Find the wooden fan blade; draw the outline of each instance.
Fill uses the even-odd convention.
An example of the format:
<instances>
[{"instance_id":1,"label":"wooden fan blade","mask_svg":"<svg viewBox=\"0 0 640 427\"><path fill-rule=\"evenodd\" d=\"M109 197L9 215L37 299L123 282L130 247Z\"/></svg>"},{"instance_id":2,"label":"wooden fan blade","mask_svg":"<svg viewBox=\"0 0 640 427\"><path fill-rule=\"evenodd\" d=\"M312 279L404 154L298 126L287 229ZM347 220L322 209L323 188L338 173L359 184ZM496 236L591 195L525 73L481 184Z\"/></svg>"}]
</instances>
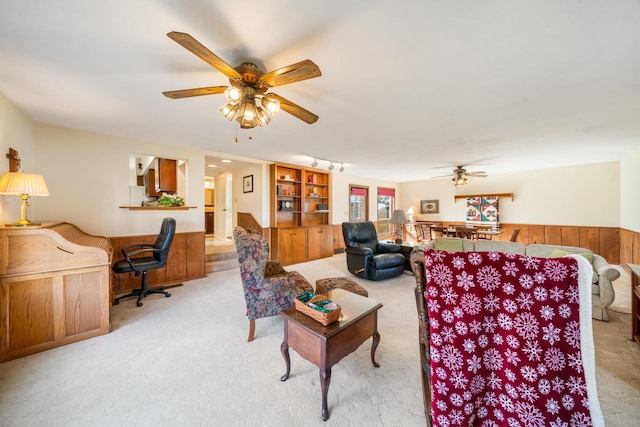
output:
<instances>
[{"instance_id":1,"label":"wooden fan blade","mask_svg":"<svg viewBox=\"0 0 640 427\"><path fill-rule=\"evenodd\" d=\"M487 173L482 171L477 171L475 172L467 172L465 175L472 177L487 177Z\"/></svg>"},{"instance_id":2,"label":"wooden fan blade","mask_svg":"<svg viewBox=\"0 0 640 427\"><path fill-rule=\"evenodd\" d=\"M164 95L170 98L175 99L197 96L217 94L223 93L227 87L225 86L216 86L210 87L197 88L181 90L169 91L163 92Z\"/></svg>"},{"instance_id":3,"label":"wooden fan blade","mask_svg":"<svg viewBox=\"0 0 640 427\"><path fill-rule=\"evenodd\" d=\"M311 60L306 60L272 71L262 76L262 80L271 87L284 85L307 79L313 78L321 76L321 72L318 66Z\"/></svg>"},{"instance_id":4,"label":"wooden fan blade","mask_svg":"<svg viewBox=\"0 0 640 427\"><path fill-rule=\"evenodd\" d=\"M241 75L232 67L220 58L191 36L191 35L184 33L172 31L167 34L167 36L218 70L230 78L236 78L240 79Z\"/></svg>"},{"instance_id":5,"label":"wooden fan blade","mask_svg":"<svg viewBox=\"0 0 640 427\"><path fill-rule=\"evenodd\" d=\"M292 115L309 124L313 124L318 120L319 116L316 115L294 103L276 94L272 93L270 95L275 98L280 102L280 108L286 112Z\"/></svg>"}]
</instances>

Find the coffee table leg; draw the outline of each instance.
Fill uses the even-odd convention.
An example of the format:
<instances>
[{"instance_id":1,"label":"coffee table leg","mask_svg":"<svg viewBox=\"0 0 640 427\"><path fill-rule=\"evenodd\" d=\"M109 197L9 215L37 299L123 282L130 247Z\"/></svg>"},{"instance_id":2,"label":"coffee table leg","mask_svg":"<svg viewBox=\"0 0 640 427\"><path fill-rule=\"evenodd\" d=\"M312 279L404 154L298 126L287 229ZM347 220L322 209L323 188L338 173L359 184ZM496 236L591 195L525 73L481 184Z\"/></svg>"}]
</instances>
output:
<instances>
[{"instance_id":1,"label":"coffee table leg","mask_svg":"<svg viewBox=\"0 0 640 427\"><path fill-rule=\"evenodd\" d=\"M371 360L374 367L380 367L380 366L375 360L375 353L378 345L380 341L380 335L376 330L373 335L372 345L371 352Z\"/></svg>"},{"instance_id":2,"label":"coffee table leg","mask_svg":"<svg viewBox=\"0 0 640 427\"><path fill-rule=\"evenodd\" d=\"M329 419L328 407L327 402L327 396L331 378L331 367L324 370L320 369L320 378L322 393L322 418L324 422Z\"/></svg>"},{"instance_id":3,"label":"coffee table leg","mask_svg":"<svg viewBox=\"0 0 640 427\"><path fill-rule=\"evenodd\" d=\"M283 381L287 380L290 373L290 362L289 347L287 341L283 341L280 348L281 352L286 364L286 373L281 377L281 381Z\"/></svg>"}]
</instances>

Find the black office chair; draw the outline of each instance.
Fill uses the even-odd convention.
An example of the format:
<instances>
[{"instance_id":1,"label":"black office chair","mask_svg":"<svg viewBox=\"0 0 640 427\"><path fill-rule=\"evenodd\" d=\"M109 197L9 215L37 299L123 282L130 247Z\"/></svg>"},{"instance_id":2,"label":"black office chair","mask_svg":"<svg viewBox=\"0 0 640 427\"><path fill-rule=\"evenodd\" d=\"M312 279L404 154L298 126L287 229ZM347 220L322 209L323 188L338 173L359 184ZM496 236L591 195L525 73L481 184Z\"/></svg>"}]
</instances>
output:
<instances>
[{"instance_id":1,"label":"black office chair","mask_svg":"<svg viewBox=\"0 0 640 427\"><path fill-rule=\"evenodd\" d=\"M147 277L148 270L161 268L166 265L167 260L170 247L174 237L176 228L176 221L172 218L165 218L162 223L161 230L154 244L131 244L120 249L125 259L117 261L111 269L116 273L126 273L135 272L136 277L142 274L141 287L133 290L131 293L119 297L114 300L114 305L117 305L121 299L137 296L138 298L136 304L138 307L142 306L142 299L148 295L158 293L170 298L170 293L165 291L163 287L152 288L148 288Z\"/></svg>"}]
</instances>

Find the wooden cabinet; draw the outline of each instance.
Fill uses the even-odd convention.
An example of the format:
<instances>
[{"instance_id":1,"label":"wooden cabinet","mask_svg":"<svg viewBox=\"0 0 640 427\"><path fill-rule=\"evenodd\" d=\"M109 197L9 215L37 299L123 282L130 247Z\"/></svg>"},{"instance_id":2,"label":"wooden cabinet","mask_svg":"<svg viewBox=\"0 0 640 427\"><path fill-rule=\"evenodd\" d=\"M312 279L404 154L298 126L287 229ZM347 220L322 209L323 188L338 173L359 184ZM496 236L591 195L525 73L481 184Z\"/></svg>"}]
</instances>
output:
<instances>
[{"instance_id":1,"label":"wooden cabinet","mask_svg":"<svg viewBox=\"0 0 640 427\"><path fill-rule=\"evenodd\" d=\"M307 226L318 225L325 225L329 224L330 204L329 194L330 190L330 174L305 169L303 172L303 179L302 186L303 200L302 223Z\"/></svg>"},{"instance_id":2,"label":"wooden cabinet","mask_svg":"<svg viewBox=\"0 0 640 427\"><path fill-rule=\"evenodd\" d=\"M328 226L313 226L307 228L307 260L312 260L333 256L333 234L332 227Z\"/></svg>"},{"instance_id":3,"label":"wooden cabinet","mask_svg":"<svg viewBox=\"0 0 640 427\"><path fill-rule=\"evenodd\" d=\"M640 345L640 265L636 264L627 264L627 265L631 271L631 288L632 286L631 298L632 314L631 319L632 329L631 338L636 341L637 344Z\"/></svg>"},{"instance_id":4,"label":"wooden cabinet","mask_svg":"<svg viewBox=\"0 0 640 427\"><path fill-rule=\"evenodd\" d=\"M330 224L331 182L331 172L282 164L273 164L270 171L271 189L270 205L271 209L272 245L271 250L273 259L277 259L284 265L288 265L309 260L332 256L333 252L333 236Z\"/></svg>"},{"instance_id":5,"label":"wooden cabinet","mask_svg":"<svg viewBox=\"0 0 640 427\"><path fill-rule=\"evenodd\" d=\"M306 229L302 227L293 227L291 228L281 228L276 231L272 249L272 258L279 260L282 265L289 265L304 262L307 260L306 255Z\"/></svg>"},{"instance_id":6,"label":"wooden cabinet","mask_svg":"<svg viewBox=\"0 0 640 427\"><path fill-rule=\"evenodd\" d=\"M149 169L144 176L144 183L147 196L158 197L162 195L162 193L175 194L177 190L177 160L158 158L153 161L154 167Z\"/></svg>"},{"instance_id":7,"label":"wooden cabinet","mask_svg":"<svg viewBox=\"0 0 640 427\"><path fill-rule=\"evenodd\" d=\"M81 240L86 237L90 241L98 240L109 245L108 239L88 235L68 223L61 223L57 232L52 228L27 228L19 229L3 228L0 232L0 250L3 255L0 259L0 362L20 357L108 333L109 329L109 280L110 264L108 251L98 247L76 244L66 238Z\"/></svg>"},{"instance_id":8,"label":"wooden cabinet","mask_svg":"<svg viewBox=\"0 0 640 427\"><path fill-rule=\"evenodd\" d=\"M214 234L214 212L205 212L205 233L208 234Z\"/></svg>"},{"instance_id":9,"label":"wooden cabinet","mask_svg":"<svg viewBox=\"0 0 640 427\"><path fill-rule=\"evenodd\" d=\"M155 189L157 193L175 194L177 190L177 161L172 159L157 158L156 160Z\"/></svg>"}]
</instances>

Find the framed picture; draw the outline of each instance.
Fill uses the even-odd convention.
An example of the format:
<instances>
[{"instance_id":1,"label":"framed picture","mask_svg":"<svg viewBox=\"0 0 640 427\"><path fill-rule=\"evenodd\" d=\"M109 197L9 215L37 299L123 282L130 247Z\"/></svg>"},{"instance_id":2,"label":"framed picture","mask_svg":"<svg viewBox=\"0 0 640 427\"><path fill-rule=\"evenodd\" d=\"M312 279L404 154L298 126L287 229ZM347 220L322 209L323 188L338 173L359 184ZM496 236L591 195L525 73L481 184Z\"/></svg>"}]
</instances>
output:
<instances>
[{"instance_id":1,"label":"framed picture","mask_svg":"<svg viewBox=\"0 0 640 427\"><path fill-rule=\"evenodd\" d=\"M439 213L439 200L421 200L420 204L421 210L421 214L435 214Z\"/></svg>"},{"instance_id":2,"label":"framed picture","mask_svg":"<svg viewBox=\"0 0 640 427\"><path fill-rule=\"evenodd\" d=\"M243 191L244 193L248 193L253 192L253 175L251 175L243 177Z\"/></svg>"}]
</instances>

